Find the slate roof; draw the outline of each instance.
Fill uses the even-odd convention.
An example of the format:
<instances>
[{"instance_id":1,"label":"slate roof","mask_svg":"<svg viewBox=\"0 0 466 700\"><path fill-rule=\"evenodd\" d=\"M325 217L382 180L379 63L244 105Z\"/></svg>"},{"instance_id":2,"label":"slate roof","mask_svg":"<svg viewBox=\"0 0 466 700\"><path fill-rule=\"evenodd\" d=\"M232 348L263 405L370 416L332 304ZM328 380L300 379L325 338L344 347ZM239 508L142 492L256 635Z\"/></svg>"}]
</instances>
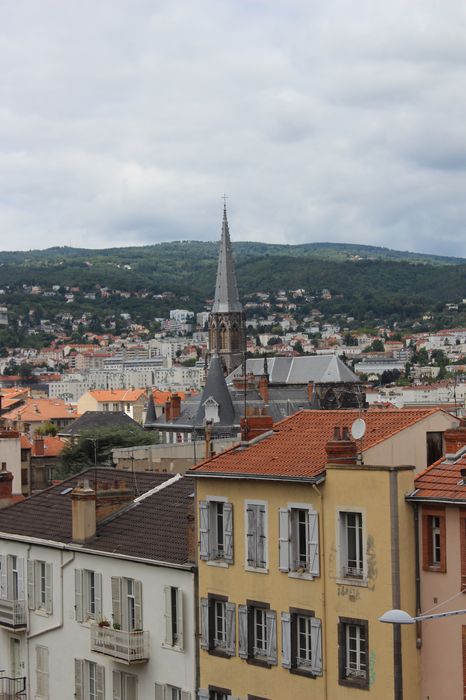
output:
<instances>
[{"instance_id":1,"label":"slate roof","mask_svg":"<svg viewBox=\"0 0 466 700\"><path fill-rule=\"evenodd\" d=\"M239 445L232 448L191 469L188 473L195 475L217 475L272 477L298 479L316 479L323 474L327 462L326 445L332 438L335 426L351 428L353 421L361 416L359 410L304 410L282 421L274 427L272 434L249 446ZM391 409L382 411L378 410L364 412L363 417L366 423L366 432L362 441L363 452L423 419L435 413L437 409Z\"/></svg>"},{"instance_id":2,"label":"slate roof","mask_svg":"<svg viewBox=\"0 0 466 700\"><path fill-rule=\"evenodd\" d=\"M212 313L217 313L242 312L242 306L239 300L235 269L233 260L226 209L225 205L223 215L222 230L219 253L215 292L214 301L212 308Z\"/></svg>"},{"instance_id":3,"label":"slate roof","mask_svg":"<svg viewBox=\"0 0 466 700\"><path fill-rule=\"evenodd\" d=\"M135 421L123 411L114 412L98 411L86 411L69 426L60 431L59 435L66 436L78 436L87 431L102 428L123 428L131 426L141 428L140 424Z\"/></svg>"},{"instance_id":4,"label":"slate roof","mask_svg":"<svg viewBox=\"0 0 466 700\"><path fill-rule=\"evenodd\" d=\"M459 454L451 458L443 458L430 466L415 479L415 490L408 496L408 500L428 500L434 502L453 501L464 504L466 501L466 486L461 475L461 470L466 468L466 449L462 448Z\"/></svg>"},{"instance_id":5,"label":"slate roof","mask_svg":"<svg viewBox=\"0 0 466 700\"><path fill-rule=\"evenodd\" d=\"M207 376L206 384L203 390L194 421L196 425L204 425L205 419L205 402L210 398L214 399L218 404L219 422L214 425L229 426L234 425L235 417L235 411L230 393L226 384L221 362L218 355L214 355L211 360Z\"/></svg>"},{"instance_id":6,"label":"slate roof","mask_svg":"<svg viewBox=\"0 0 466 700\"><path fill-rule=\"evenodd\" d=\"M306 384L310 382L321 383L344 382L360 382L359 378L346 366L342 360L335 355L295 356L279 356L267 358L269 380L270 384ZM249 358L246 362L246 373L253 373L256 377L262 375L264 371L264 358ZM242 367L240 366L227 376L227 384L232 383L234 377L242 376Z\"/></svg>"},{"instance_id":7,"label":"slate roof","mask_svg":"<svg viewBox=\"0 0 466 700\"><path fill-rule=\"evenodd\" d=\"M84 547L101 553L107 552L181 565L188 563L188 513L192 510L194 485L193 478L183 477L159 492L149 496L138 504L131 503L121 511L99 524L96 537ZM0 532L45 539L64 544L72 544L71 492L63 493L70 487L74 487L84 478L89 478L91 485L94 479L94 467L7 508L0 510ZM100 467L96 470L98 481L111 481L115 479L128 483L136 488L135 495L140 495L170 479L174 475L146 472L129 472Z\"/></svg>"}]
</instances>

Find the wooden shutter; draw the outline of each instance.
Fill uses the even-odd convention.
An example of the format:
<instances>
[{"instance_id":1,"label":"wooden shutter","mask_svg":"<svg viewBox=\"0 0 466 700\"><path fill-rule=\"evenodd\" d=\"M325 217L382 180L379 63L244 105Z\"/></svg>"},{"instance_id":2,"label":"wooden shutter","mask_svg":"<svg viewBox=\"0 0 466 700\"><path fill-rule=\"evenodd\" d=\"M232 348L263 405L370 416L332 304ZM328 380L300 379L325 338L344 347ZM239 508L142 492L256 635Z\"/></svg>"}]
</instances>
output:
<instances>
[{"instance_id":1,"label":"wooden shutter","mask_svg":"<svg viewBox=\"0 0 466 700\"><path fill-rule=\"evenodd\" d=\"M27 579L28 601L28 607L31 611L35 609L35 566L34 561L28 560L27 563Z\"/></svg>"},{"instance_id":2,"label":"wooden shutter","mask_svg":"<svg viewBox=\"0 0 466 700\"><path fill-rule=\"evenodd\" d=\"M282 611L281 616L281 640L282 644L281 649L282 665L284 668L291 669L291 614Z\"/></svg>"},{"instance_id":3,"label":"wooden shutter","mask_svg":"<svg viewBox=\"0 0 466 700\"><path fill-rule=\"evenodd\" d=\"M265 568L267 563L267 552L266 529L266 507L260 504L257 508L257 514L256 518L257 522L257 558L256 567Z\"/></svg>"},{"instance_id":4,"label":"wooden shutter","mask_svg":"<svg viewBox=\"0 0 466 700\"><path fill-rule=\"evenodd\" d=\"M36 645L36 677L37 695L41 698L49 698L49 651L48 647L41 645Z\"/></svg>"},{"instance_id":5,"label":"wooden shutter","mask_svg":"<svg viewBox=\"0 0 466 700\"><path fill-rule=\"evenodd\" d=\"M5 599L7 598L7 589L8 585L7 572L7 555L1 555L0 558L0 598Z\"/></svg>"},{"instance_id":6,"label":"wooden shutter","mask_svg":"<svg viewBox=\"0 0 466 700\"><path fill-rule=\"evenodd\" d=\"M201 627L201 638L200 645L202 649L209 649L209 602L207 598L201 598L201 604L200 613L201 621L200 619Z\"/></svg>"},{"instance_id":7,"label":"wooden shutter","mask_svg":"<svg viewBox=\"0 0 466 700\"><path fill-rule=\"evenodd\" d=\"M84 690L83 686L84 680L84 661L80 659L75 659L75 700L84 700Z\"/></svg>"},{"instance_id":8,"label":"wooden shutter","mask_svg":"<svg viewBox=\"0 0 466 700\"><path fill-rule=\"evenodd\" d=\"M117 670L113 670L112 676L113 680L113 700L122 700L122 673Z\"/></svg>"},{"instance_id":9,"label":"wooden shutter","mask_svg":"<svg viewBox=\"0 0 466 700\"><path fill-rule=\"evenodd\" d=\"M247 516L247 565L254 568L257 564L256 550L257 534L257 511L253 504L247 504L246 512Z\"/></svg>"},{"instance_id":10,"label":"wooden shutter","mask_svg":"<svg viewBox=\"0 0 466 700\"><path fill-rule=\"evenodd\" d=\"M183 650L184 647L184 626L183 603L183 593L181 589L177 587L176 592L176 602L177 624L177 637L176 646Z\"/></svg>"},{"instance_id":11,"label":"wooden shutter","mask_svg":"<svg viewBox=\"0 0 466 700\"><path fill-rule=\"evenodd\" d=\"M105 700L105 667L101 665L96 665L96 700Z\"/></svg>"},{"instance_id":12,"label":"wooden shutter","mask_svg":"<svg viewBox=\"0 0 466 700\"><path fill-rule=\"evenodd\" d=\"M165 700L165 686L162 684L156 682L155 685L155 700Z\"/></svg>"},{"instance_id":13,"label":"wooden shutter","mask_svg":"<svg viewBox=\"0 0 466 700\"><path fill-rule=\"evenodd\" d=\"M171 646L174 644L173 636L172 619L171 592L171 586L164 586L164 593L165 609L164 613L165 621L165 643Z\"/></svg>"},{"instance_id":14,"label":"wooden shutter","mask_svg":"<svg viewBox=\"0 0 466 700\"><path fill-rule=\"evenodd\" d=\"M204 560L208 560L210 555L210 548L209 544L210 534L210 506L208 501L201 501L199 505L200 539L200 559Z\"/></svg>"},{"instance_id":15,"label":"wooden shutter","mask_svg":"<svg viewBox=\"0 0 466 700\"><path fill-rule=\"evenodd\" d=\"M290 517L289 510L285 508L280 508L279 513L279 570L285 572L289 572L290 568L290 542L289 527Z\"/></svg>"},{"instance_id":16,"label":"wooden shutter","mask_svg":"<svg viewBox=\"0 0 466 700\"><path fill-rule=\"evenodd\" d=\"M181 690L181 700L191 700L191 693L188 691Z\"/></svg>"},{"instance_id":17,"label":"wooden shutter","mask_svg":"<svg viewBox=\"0 0 466 700\"><path fill-rule=\"evenodd\" d=\"M122 584L121 577L111 577L112 606L112 611L113 621L114 625L119 625L121 628L122 620L121 610L122 604L122 600L121 602L122 594Z\"/></svg>"},{"instance_id":18,"label":"wooden shutter","mask_svg":"<svg viewBox=\"0 0 466 700\"><path fill-rule=\"evenodd\" d=\"M135 629L139 630L143 629L142 604L142 582L135 579L134 584L135 610Z\"/></svg>"},{"instance_id":19,"label":"wooden shutter","mask_svg":"<svg viewBox=\"0 0 466 700\"><path fill-rule=\"evenodd\" d=\"M223 509L224 523L224 555L225 561L229 563L233 563L233 507L231 503L224 503Z\"/></svg>"},{"instance_id":20,"label":"wooden shutter","mask_svg":"<svg viewBox=\"0 0 466 700\"><path fill-rule=\"evenodd\" d=\"M137 684L138 678L134 675L129 675L125 674L124 679L126 693L125 694L125 700L137 700Z\"/></svg>"},{"instance_id":21,"label":"wooden shutter","mask_svg":"<svg viewBox=\"0 0 466 700\"><path fill-rule=\"evenodd\" d=\"M83 588L83 584L84 572L79 569L75 569L75 617L76 621L80 622L84 622L84 609Z\"/></svg>"},{"instance_id":22,"label":"wooden shutter","mask_svg":"<svg viewBox=\"0 0 466 700\"><path fill-rule=\"evenodd\" d=\"M198 692L198 700L209 700L209 690L207 689L199 689Z\"/></svg>"},{"instance_id":23,"label":"wooden shutter","mask_svg":"<svg viewBox=\"0 0 466 700\"><path fill-rule=\"evenodd\" d=\"M226 606L226 652L231 656L235 656L236 652L236 605L233 603L228 603L227 601Z\"/></svg>"},{"instance_id":24,"label":"wooden shutter","mask_svg":"<svg viewBox=\"0 0 466 700\"><path fill-rule=\"evenodd\" d=\"M94 573L94 584L95 606L95 619L97 620L102 619L102 574L98 573Z\"/></svg>"},{"instance_id":25,"label":"wooden shutter","mask_svg":"<svg viewBox=\"0 0 466 700\"><path fill-rule=\"evenodd\" d=\"M309 551L310 573L314 576L318 576L320 572L319 549L319 536L318 517L318 513L309 510L308 520L309 526Z\"/></svg>"},{"instance_id":26,"label":"wooden shutter","mask_svg":"<svg viewBox=\"0 0 466 700\"><path fill-rule=\"evenodd\" d=\"M24 575L24 558L17 558L18 584L18 600L24 600L25 596Z\"/></svg>"},{"instance_id":27,"label":"wooden shutter","mask_svg":"<svg viewBox=\"0 0 466 700\"><path fill-rule=\"evenodd\" d=\"M266 650L268 663L273 664L277 664L277 633L276 616L276 612L271 610L267 610L266 613L267 639L267 648Z\"/></svg>"},{"instance_id":28,"label":"wooden shutter","mask_svg":"<svg viewBox=\"0 0 466 700\"><path fill-rule=\"evenodd\" d=\"M322 674L322 645L321 624L321 620L316 618L311 618L311 655L312 671L317 674Z\"/></svg>"},{"instance_id":29,"label":"wooden shutter","mask_svg":"<svg viewBox=\"0 0 466 700\"><path fill-rule=\"evenodd\" d=\"M239 639L239 654L240 658L246 659L249 657L248 640L248 609L246 605L238 605L238 617Z\"/></svg>"},{"instance_id":30,"label":"wooden shutter","mask_svg":"<svg viewBox=\"0 0 466 700\"><path fill-rule=\"evenodd\" d=\"M46 612L51 615L53 611L53 573L52 564L46 562L45 567L45 590Z\"/></svg>"},{"instance_id":31,"label":"wooden shutter","mask_svg":"<svg viewBox=\"0 0 466 700\"><path fill-rule=\"evenodd\" d=\"M6 559L7 587L7 597L11 599L13 596L14 591L13 590L13 578L12 555L7 555Z\"/></svg>"}]
</instances>

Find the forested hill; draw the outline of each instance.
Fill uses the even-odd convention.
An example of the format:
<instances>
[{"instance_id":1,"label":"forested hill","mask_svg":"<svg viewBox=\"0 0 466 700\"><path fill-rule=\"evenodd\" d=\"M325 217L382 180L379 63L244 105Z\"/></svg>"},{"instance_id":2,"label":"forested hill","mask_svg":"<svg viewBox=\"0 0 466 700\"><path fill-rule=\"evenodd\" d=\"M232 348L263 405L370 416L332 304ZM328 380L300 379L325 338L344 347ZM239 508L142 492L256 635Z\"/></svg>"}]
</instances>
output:
<instances>
[{"instance_id":1,"label":"forested hill","mask_svg":"<svg viewBox=\"0 0 466 700\"><path fill-rule=\"evenodd\" d=\"M169 308L183 307L201 311L207 299L213 297L218 249L216 243L181 241L150 246L99 250L56 248L40 251L0 253L0 289L5 289L0 302L21 309L41 305L43 317L49 318L63 310L63 297L43 295L54 285L79 288L68 308L70 312L87 311L104 316L109 310L130 312L133 318L143 321L166 313ZM318 243L295 246L285 246L256 243L235 243L234 248L240 293L244 297L258 291L275 292L280 289L303 288L317 298L314 304L327 315L338 313L376 320L395 318L405 322L414 319L424 312L435 308L439 310L448 302L459 303L466 297L466 260L392 251L388 249L355 245ZM134 293L129 300L113 294L111 298L90 300L83 295L100 287L107 287L111 290ZM33 297L23 286L40 286L42 293ZM331 290L332 299L323 301L319 292L324 288ZM164 292L174 293L169 299L153 298ZM310 311L303 306L302 313Z\"/></svg>"}]
</instances>

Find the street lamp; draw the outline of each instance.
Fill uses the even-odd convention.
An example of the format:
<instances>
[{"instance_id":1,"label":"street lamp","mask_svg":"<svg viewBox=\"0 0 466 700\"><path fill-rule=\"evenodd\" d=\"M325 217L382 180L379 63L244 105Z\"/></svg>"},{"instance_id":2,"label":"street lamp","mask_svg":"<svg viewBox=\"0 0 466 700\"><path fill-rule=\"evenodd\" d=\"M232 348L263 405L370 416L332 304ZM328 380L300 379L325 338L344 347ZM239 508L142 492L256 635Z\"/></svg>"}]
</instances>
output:
<instances>
[{"instance_id":1,"label":"street lamp","mask_svg":"<svg viewBox=\"0 0 466 700\"><path fill-rule=\"evenodd\" d=\"M466 610L465 609L432 614L413 616L409 615L406 611L394 609L386 612L380 617L378 618L380 622L392 624L413 624L417 622L421 622L426 620L435 619L451 616L466 614Z\"/></svg>"}]
</instances>

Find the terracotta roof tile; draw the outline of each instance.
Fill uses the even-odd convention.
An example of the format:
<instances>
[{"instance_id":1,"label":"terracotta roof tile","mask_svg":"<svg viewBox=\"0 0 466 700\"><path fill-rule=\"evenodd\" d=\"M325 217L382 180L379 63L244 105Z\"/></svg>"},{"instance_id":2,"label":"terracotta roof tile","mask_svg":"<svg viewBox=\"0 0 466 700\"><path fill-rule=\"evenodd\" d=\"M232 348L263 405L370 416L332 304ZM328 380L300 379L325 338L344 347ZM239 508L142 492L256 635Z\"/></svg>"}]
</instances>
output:
<instances>
[{"instance_id":1,"label":"terracotta roof tile","mask_svg":"<svg viewBox=\"0 0 466 700\"><path fill-rule=\"evenodd\" d=\"M145 389L122 389L120 390L92 390L88 392L93 398L100 402L110 402L114 401L123 402L131 402L136 401L145 394Z\"/></svg>"},{"instance_id":2,"label":"terracotta roof tile","mask_svg":"<svg viewBox=\"0 0 466 700\"><path fill-rule=\"evenodd\" d=\"M18 407L4 413L1 417L6 420L29 422L39 422L51 419L65 419L63 418L73 419L78 416L74 408L60 399L35 398L29 397L24 404Z\"/></svg>"},{"instance_id":3,"label":"terracotta roof tile","mask_svg":"<svg viewBox=\"0 0 466 700\"><path fill-rule=\"evenodd\" d=\"M247 447L238 445L191 469L191 474L247 474L267 477L314 478L318 476L324 471L327 460L326 445L332 438L335 427L351 427L353 421L361 416L359 410L337 410L333 411L313 410L303 410L276 424L271 435ZM365 451L421 420L439 411L431 407L430 409L405 409L369 410L364 412L363 417L366 423L366 432L362 442L362 450Z\"/></svg>"},{"instance_id":4,"label":"terracotta roof tile","mask_svg":"<svg viewBox=\"0 0 466 700\"><path fill-rule=\"evenodd\" d=\"M466 487L463 483L463 479L461 475L461 470L466 468L466 452L455 461L444 459L440 460L429 467L416 478L415 483L415 491L408 497L411 499L430 500L434 501L451 500L466 503Z\"/></svg>"},{"instance_id":5,"label":"terracotta roof tile","mask_svg":"<svg viewBox=\"0 0 466 700\"><path fill-rule=\"evenodd\" d=\"M57 457L61 453L67 443L59 437L53 436L44 436L43 441L43 451L39 448L38 450L37 440L34 440L32 444L31 456L36 457Z\"/></svg>"}]
</instances>

